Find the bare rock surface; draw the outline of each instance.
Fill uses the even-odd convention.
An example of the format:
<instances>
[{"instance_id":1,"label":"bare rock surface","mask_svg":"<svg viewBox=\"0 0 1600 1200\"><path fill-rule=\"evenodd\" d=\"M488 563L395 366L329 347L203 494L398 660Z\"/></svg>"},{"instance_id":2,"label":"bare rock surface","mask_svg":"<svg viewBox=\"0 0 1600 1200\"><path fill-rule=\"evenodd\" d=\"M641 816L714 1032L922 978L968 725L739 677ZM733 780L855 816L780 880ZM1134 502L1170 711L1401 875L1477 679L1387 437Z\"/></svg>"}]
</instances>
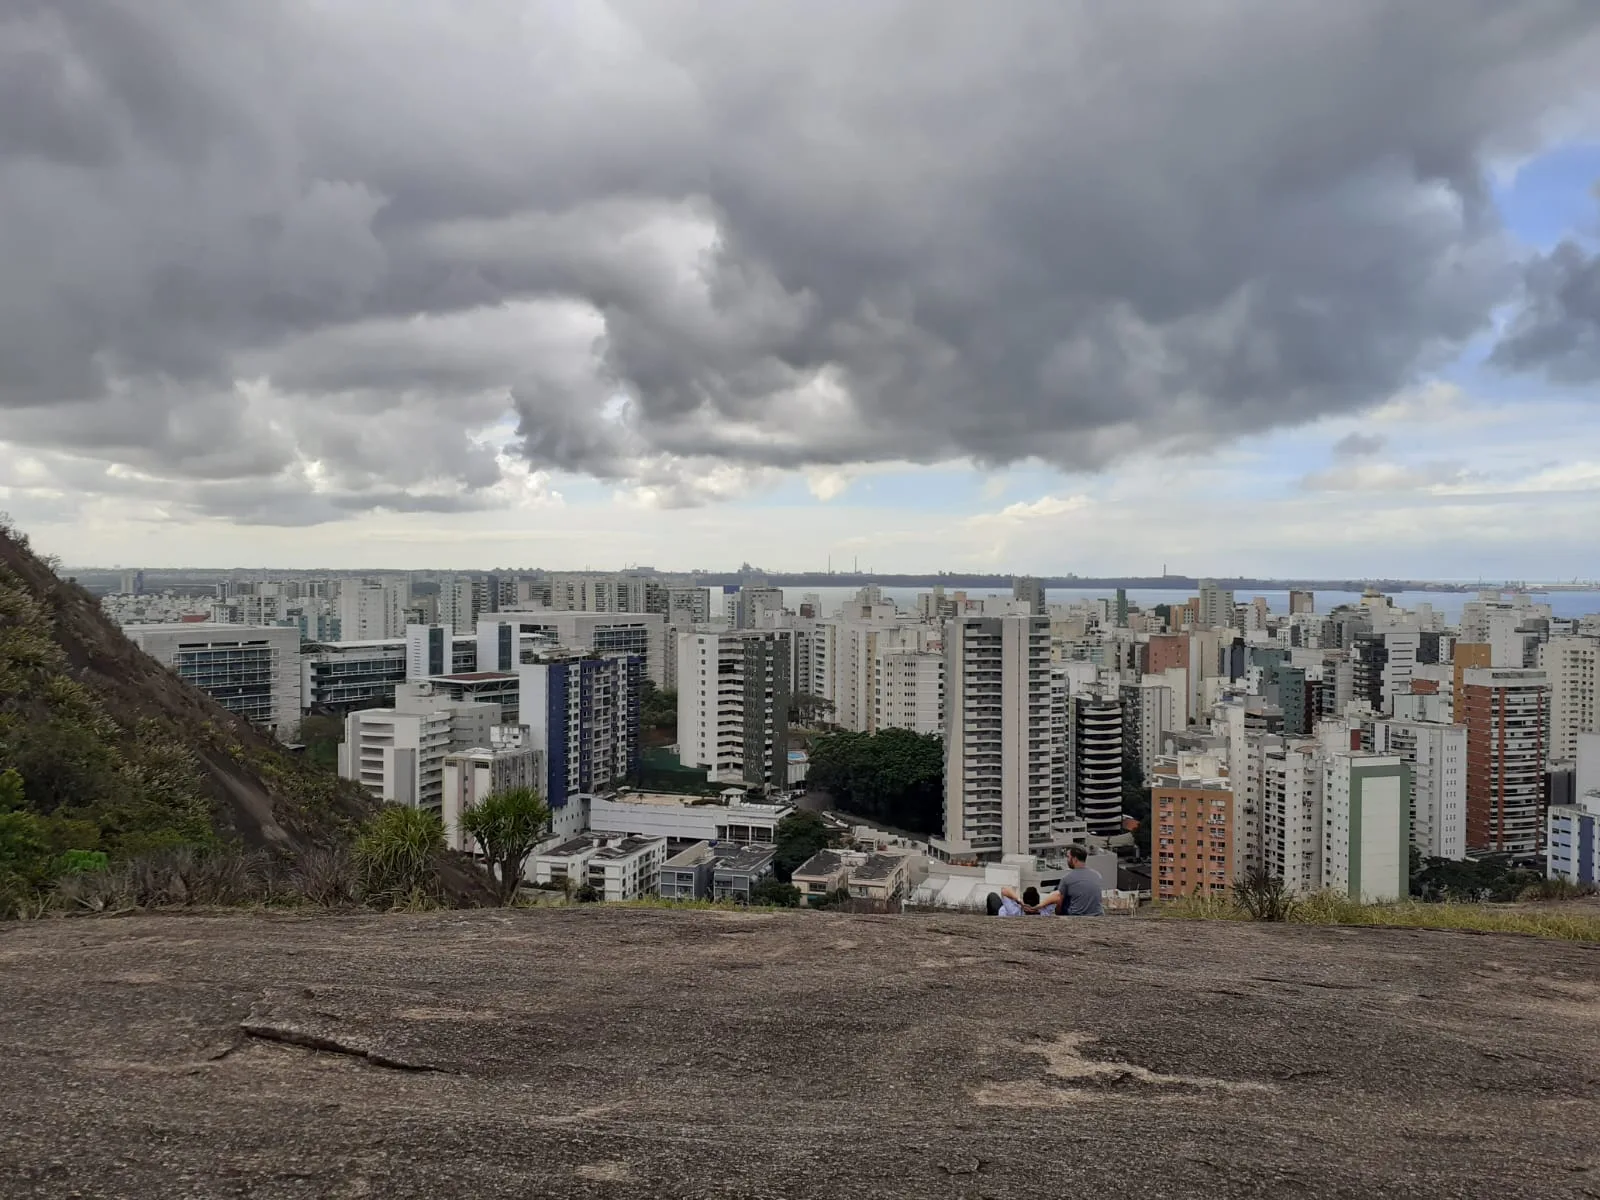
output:
<instances>
[{"instance_id":1,"label":"bare rock surface","mask_svg":"<svg viewBox=\"0 0 1600 1200\"><path fill-rule=\"evenodd\" d=\"M586 909L379 916L211 916L47 921L0 930L0 1193L8 1197L763 1197L1600 1196L1600 947L1422 931L1127 920L1080 921L621 910Z\"/></svg>"}]
</instances>

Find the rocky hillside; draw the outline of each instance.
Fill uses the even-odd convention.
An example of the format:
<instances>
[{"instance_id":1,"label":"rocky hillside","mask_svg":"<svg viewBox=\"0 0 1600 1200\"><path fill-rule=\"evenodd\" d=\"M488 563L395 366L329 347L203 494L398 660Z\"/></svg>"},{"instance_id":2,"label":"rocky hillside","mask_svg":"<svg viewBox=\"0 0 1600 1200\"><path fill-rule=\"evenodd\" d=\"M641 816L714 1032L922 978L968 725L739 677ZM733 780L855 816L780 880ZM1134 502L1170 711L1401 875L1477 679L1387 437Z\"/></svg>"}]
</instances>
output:
<instances>
[{"instance_id":1,"label":"rocky hillside","mask_svg":"<svg viewBox=\"0 0 1600 1200\"><path fill-rule=\"evenodd\" d=\"M307 846L341 839L373 803L362 790L292 754L182 681L132 645L82 588L58 578L15 531L0 529L0 772L17 772L26 809L44 818L53 850L101 850L114 858L174 845L236 840L249 846L294 852Z\"/></svg>"}]
</instances>

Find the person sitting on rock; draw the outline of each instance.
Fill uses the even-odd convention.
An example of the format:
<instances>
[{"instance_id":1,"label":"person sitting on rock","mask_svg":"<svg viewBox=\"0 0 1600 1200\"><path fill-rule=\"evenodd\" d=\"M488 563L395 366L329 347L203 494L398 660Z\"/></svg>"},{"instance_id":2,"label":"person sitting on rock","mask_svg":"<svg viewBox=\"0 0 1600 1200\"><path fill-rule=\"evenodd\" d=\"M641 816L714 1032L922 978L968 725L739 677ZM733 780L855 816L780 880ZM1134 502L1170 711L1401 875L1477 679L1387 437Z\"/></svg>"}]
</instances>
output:
<instances>
[{"instance_id":1,"label":"person sitting on rock","mask_svg":"<svg viewBox=\"0 0 1600 1200\"><path fill-rule=\"evenodd\" d=\"M1048 912L1065 916L1104 916L1101 894L1103 886L1099 873L1087 866L1088 851L1082 845L1073 845L1068 851L1068 871L1063 874L1057 890L1045 898L1045 904L1033 910L1024 905L1024 912Z\"/></svg>"},{"instance_id":2,"label":"person sitting on rock","mask_svg":"<svg viewBox=\"0 0 1600 1200\"><path fill-rule=\"evenodd\" d=\"M1053 906L1041 906L1038 889L1030 885L1019 895L1012 887L1004 886L999 893L990 893L987 898L987 913L992 916L1053 915L1056 910Z\"/></svg>"}]
</instances>

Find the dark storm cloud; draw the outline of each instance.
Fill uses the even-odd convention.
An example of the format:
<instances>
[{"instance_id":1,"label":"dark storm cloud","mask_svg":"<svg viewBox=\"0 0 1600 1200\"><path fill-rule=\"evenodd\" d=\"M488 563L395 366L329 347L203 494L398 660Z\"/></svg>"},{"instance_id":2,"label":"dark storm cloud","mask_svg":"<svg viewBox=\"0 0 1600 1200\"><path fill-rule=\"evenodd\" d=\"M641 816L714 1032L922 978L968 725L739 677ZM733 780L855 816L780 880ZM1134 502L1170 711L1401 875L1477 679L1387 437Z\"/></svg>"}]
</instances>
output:
<instances>
[{"instance_id":1,"label":"dark storm cloud","mask_svg":"<svg viewBox=\"0 0 1600 1200\"><path fill-rule=\"evenodd\" d=\"M1498 364L1518 369L1541 369L1560 382L1591 383L1600 379L1600 255L1591 254L1572 241L1562 241L1548 254L1537 257L1526 268L1524 298L1512 323L1492 356Z\"/></svg>"},{"instance_id":2,"label":"dark storm cloud","mask_svg":"<svg viewBox=\"0 0 1600 1200\"><path fill-rule=\"evenodd\" d=\"M487 502L500 468L482 436L497 424L534 464L628 482L672 504L724 493L702 481L717 471L963 457L1093 468L1137 448L1178 447L1375 402L1452 352L1515 287L1515 266L1482 182L1487 160L1536 151L1546 115L1580 97L1600 56L1600 8L1585 1L1422 0L1402 5L1154 0L1143 3L778 3L729 10L689 3L562 4L110 0L96 5L11 4L0 29L0 437L131 466L177 485L236 473L265 480L265 503L299 479L326 498L301 513ZM1572 327L1502 348L1519 361L1571 360L1585 293L1550 264L1547 307ZM184 492L226 510L224 488Z\"/></svg>"}]
</instances>

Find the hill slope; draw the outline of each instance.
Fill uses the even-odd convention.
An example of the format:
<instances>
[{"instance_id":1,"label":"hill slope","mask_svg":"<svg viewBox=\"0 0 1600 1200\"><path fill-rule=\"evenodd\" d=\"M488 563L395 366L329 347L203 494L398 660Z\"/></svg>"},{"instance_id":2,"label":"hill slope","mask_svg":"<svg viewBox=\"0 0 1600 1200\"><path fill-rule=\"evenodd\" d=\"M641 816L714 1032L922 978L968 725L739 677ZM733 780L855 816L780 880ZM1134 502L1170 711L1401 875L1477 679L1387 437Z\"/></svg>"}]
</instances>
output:
<instances>
[{"instance_id":1,"label":"hill slope","mask_svg":"<svg viewBox=\"0 0 1600 1200\"><path fill-rule=\"evenodd\" d=\"M349 917L184 917L29 923L0 932L0 1011L10 1015L8 1068L0 1074L1 1167L12 1195L331 1197L856 1197L1255 1196L1574 1197L1600 1194L1600 948L1514 937L1253 924L671 912L585 908Z\"/></svg>"},{"instance_id":2,"label":"hill slope","mask_svg":"<svg viewBox=\"0 0 1600 1200\"><path fill-rule=\"evenodd\" d=\"M85 590L58 578L15 532L0 529L0 772L14 768L21 776L26 808L46 818L53 849L101 849L116 857L176 844L201 844L220 839L290 852L344 836L352 822L371 810L372 801L361 789L295 756L133 647Z\"/></svg>"}]
</instances>

